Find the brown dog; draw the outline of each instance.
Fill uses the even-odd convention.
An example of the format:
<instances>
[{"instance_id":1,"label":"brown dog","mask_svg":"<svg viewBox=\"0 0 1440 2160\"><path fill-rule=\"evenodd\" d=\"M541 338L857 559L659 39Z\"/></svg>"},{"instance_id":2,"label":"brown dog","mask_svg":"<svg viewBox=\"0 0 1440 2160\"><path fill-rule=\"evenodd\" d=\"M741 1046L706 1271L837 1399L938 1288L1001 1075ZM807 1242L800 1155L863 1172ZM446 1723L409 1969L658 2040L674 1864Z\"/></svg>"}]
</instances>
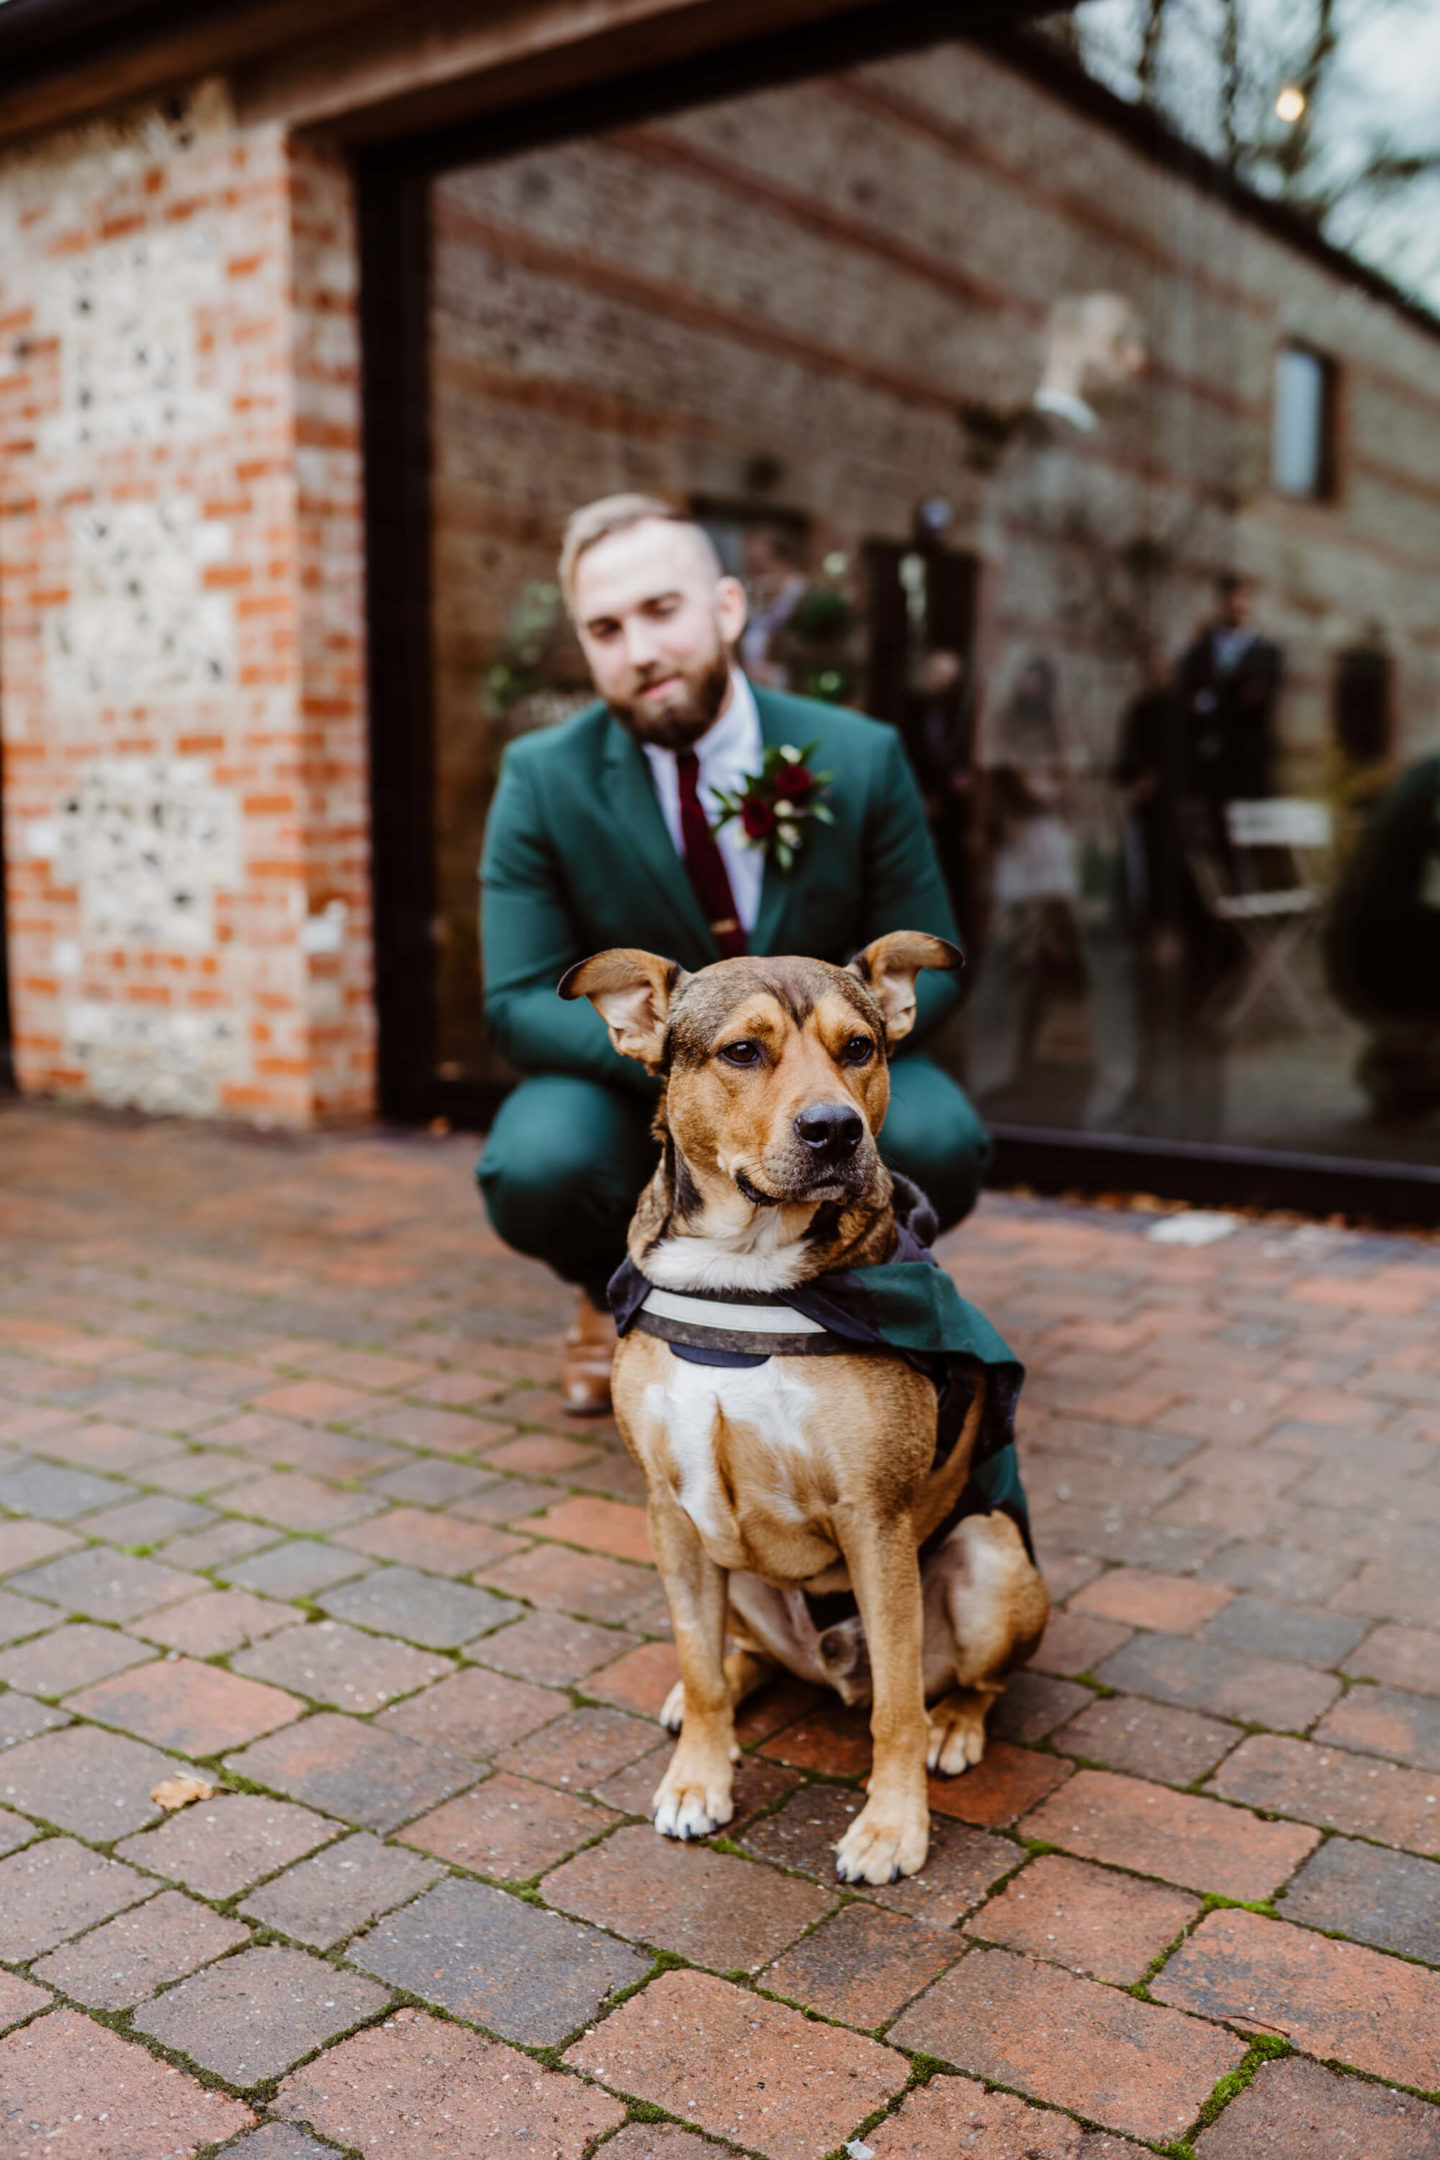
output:
<instances>
[{"instance_id":1,"label":"brown dog","mask_svg":"<svg viewBox=\"0 0 1440 2160\"><path fill-rule=\"evenodd\" d=\"M561 996L591 998L618 1048L665 1080L654 1128L664 1153L630 1226L629 1256L651 1287L644 1302L683 1321L696 1312L772 1327L777 1355L697 1363L654 1332L627 1332L616 1356L613 1399L622 1436L646 1475L651 1537L671 1608L682 1679L666 1711L681 1738L654 1800L656 1828L668 1836L700 1837L731 1819L735 1705L779 1666L834 1685L847 1701L873 1700L870 1799L836 1848L840 1877L879 1884L919 1869L928 1849L927 1764L951 1775L982 1758L987 1708L1043 1633L1049 1600L1015 1524L1004 1513L967 1515L921 1566L920 1549L957 1506L985 1402L983 1367L958 1442L937 1464L937 1392L931 1377L899 1353L790 1354L810 1325L783 1297L834 1271L885 1263L897 1244L892 1186L876 1146L889 1099L888 1050L913 1027L918 969L961 965L959 951L934 936L898 931L874 942L846 970L810 959L733 958L690 974L643 950L612 950L583 961L563 978ZM812 1622L806 1596L853 1589L859 1620L822 1631Z\"/></svg>"}]
</instances>

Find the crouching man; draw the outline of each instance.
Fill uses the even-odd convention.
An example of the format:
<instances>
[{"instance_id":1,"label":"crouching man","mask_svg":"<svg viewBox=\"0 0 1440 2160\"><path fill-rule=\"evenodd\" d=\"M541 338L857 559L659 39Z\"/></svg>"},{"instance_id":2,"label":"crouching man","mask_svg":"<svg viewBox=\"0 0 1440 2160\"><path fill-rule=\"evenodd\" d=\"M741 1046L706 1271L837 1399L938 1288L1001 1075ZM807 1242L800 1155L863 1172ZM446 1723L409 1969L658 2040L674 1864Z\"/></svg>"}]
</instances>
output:
<instances>
[{"instance_id":1,"label":"crouching man","mask_svg":"<svg viewBox=\"0 0 1440 2160\"><path fill-rule=\"evenodd\" d=\"M955 923L918 794L894 729L848 711L750 684L734 659L747 614L744 587L724 571L705 531L661 501L629 494L592 503L569 520L559 576L599 698L569 722L520 738L507 749L487 830L481 870L485 1017L496 1048L526 1076L498 1112L476 1174L496 1233L514 1248L545 1261L580 1293L561 1373L563 1398L574 1413L605 1413L615 1339L604 1288L625 1255L625 1229L657 1157L650 1130L657 1083L614 1049L593 1007L557 998L558 979L587 954L621 945L662 953L689 971L740 953L804 955L840 964L885 932L905 928L956 940ZM917 1027L894 1063L882 1156L921 1186L948 1227L974 1206L990 1145L963 1090L919 1047L960 995L951 977L930 975L919 988ZM766 776L766 751L813 746L807 765ZM749 814L722 821L717 796L750 799Z\"/></svg>"}]
</instances>

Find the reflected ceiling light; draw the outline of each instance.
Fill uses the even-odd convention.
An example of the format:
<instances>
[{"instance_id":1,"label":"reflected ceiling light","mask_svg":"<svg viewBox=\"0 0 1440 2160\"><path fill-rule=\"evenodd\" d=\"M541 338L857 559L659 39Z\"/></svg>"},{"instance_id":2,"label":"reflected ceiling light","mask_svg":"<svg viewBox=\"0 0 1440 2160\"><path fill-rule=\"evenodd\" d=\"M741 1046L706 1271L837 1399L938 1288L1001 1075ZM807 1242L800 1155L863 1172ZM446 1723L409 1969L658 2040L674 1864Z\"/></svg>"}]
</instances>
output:
<instances>
[{"instance_id":1,"label":"reflected ceiling light","mask_svg":"<svg viewBox=\"0 0 1440 2160\"><path fill-rule=\"evenodd\" d=\"M1306 109L1307 99L1302 89L1297 84L1287 83L1281 87L1275 102L1275 113L1284 124L1291 125L1300 119Z\"/></svg>"}]
</instances>

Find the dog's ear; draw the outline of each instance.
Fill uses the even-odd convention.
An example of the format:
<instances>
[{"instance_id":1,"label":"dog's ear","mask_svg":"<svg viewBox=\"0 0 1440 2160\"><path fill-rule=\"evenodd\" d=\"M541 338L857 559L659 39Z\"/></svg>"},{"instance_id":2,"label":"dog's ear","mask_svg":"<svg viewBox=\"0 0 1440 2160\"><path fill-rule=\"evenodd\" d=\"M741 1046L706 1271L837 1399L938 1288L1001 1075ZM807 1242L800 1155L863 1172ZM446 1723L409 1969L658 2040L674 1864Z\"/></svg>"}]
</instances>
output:
<instances>
[{"instance_id":1,"label":"dog's ear","mask_svg":"<svg viewBox=\"0 0 1440 2160\"><path fill-rule=\"evenodd\" d=\"M849 964L849 971L863 982L880 1008L884 1020L887 1043L894 1045L910 1033L916 1017L915 977L922 968L958 970L966 965L959 947L937 935L899 930L881 937L864 948Z\"/></svg>"},{"instance_id":2,"label":"dog's ear","mask_svg":"<svg viewBox=\"0 0 1440 2160\"><path fill-rule=\"evenodd\" d=\"M688 977L678 964L640 949L616 948L592 956L572 967L558 984L558 995L568 1000L587 996L605 1022L616 1050L655 1071L661 1063L669 1014L675 995Z\"/></svg>"}]
</instances>

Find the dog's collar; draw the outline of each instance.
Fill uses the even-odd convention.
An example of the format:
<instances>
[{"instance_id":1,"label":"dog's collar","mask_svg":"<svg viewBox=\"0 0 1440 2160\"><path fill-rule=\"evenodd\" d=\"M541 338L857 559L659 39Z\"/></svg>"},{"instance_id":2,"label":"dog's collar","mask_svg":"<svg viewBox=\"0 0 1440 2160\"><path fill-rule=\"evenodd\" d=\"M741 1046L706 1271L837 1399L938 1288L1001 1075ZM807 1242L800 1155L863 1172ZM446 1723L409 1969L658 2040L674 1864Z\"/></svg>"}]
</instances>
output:
<instances>
[{"instance_id":1,"label":"dog's collar","mask_svg":"<svg viewBox=\"0 0 1440 2160\"><path fill-rule=\"evenodd\" d=\"M639 1329L669 1342L675 1348L757 1358L853 1353L858 1346L784 1301L767 1298L763 1294L703 1291L674 1292L651 1284L632 1323Z\"/></svg>"}]
</instances>

